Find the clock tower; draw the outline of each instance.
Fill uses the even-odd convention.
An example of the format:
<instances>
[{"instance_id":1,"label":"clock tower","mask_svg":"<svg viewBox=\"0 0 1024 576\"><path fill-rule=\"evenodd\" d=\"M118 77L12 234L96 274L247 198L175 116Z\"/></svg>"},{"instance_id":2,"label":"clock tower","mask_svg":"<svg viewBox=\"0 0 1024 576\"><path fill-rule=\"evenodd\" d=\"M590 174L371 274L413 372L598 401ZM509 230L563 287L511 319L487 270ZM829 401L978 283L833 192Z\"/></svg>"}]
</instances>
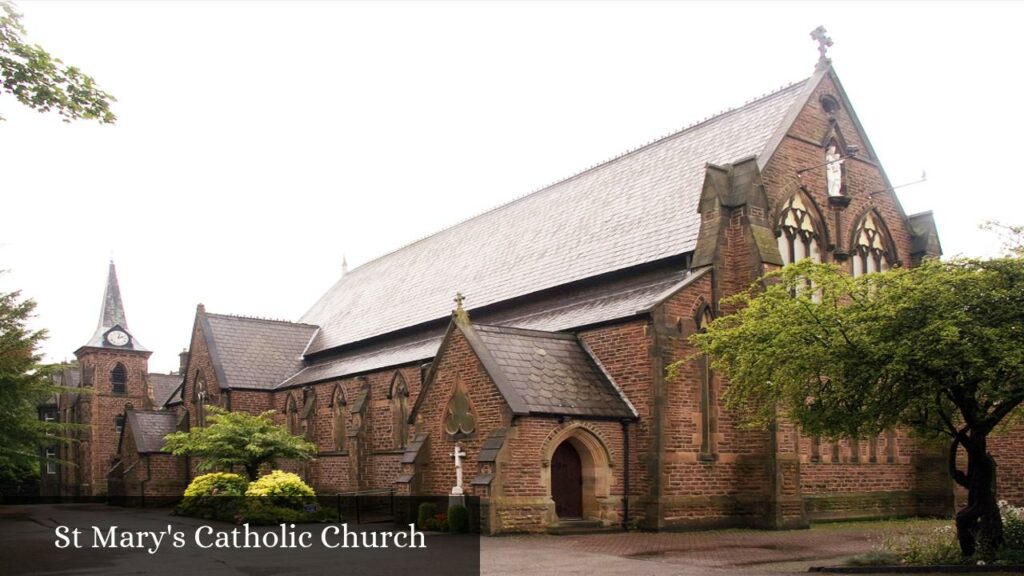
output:
<instances>
[{"instance_id":1,"label":"clock tower","mask_svg":"<svg viewBox=\"0 0 1024 576\"><path fill-rule=\"evenodd\" d=\"M98 324L91 338L75 352L81 372L82 387L91 388L91 393L81 394L76 409L77 423L84 425L77 448L77 492L83 495L101 495L107 492L107 475L117 455L126 406L143 409L148 398L147 388L148 359L151 354L129 331L114 264L111 260Z\"/></svg>"}]
</instances>

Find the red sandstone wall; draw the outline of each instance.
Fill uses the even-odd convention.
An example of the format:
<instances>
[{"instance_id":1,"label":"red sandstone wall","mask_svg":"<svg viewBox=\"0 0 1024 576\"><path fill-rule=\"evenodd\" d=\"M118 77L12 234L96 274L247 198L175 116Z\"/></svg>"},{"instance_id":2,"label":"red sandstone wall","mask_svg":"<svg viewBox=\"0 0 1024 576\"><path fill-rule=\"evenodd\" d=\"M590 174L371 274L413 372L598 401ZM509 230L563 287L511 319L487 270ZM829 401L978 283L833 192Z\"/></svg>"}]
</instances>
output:
<instances>
[{"instance_id":1,"label":"red sandstone wall","mask_svg":"<svg viewBox=\"0 0 1024 576\"><path fill-rule=\"evenodd\" d=\"M89 425L88 432L82 435L82 443L78 449L83 484L89 484L81 493L93 495L105 494L107 490L107 476L117 452L120 435L116 430L115 418L124 412L126 403L131 402L136 409L143 409L145 400L144 378L148 370L147 355L114 350L86 349L79 358L82 371L95 368L95 377L90 394L84 394L80 397L82 424ZM113 394L109 375L119 361L127 370L126 394Z\"/></svg>"},{"instance_id":2,"label":"red sandstone wall","mask_svg":"<svg viewBox=\"0 0 1024 576\"><path fill-rule=\"evenodd\" d=\"M852 232L864 214L871 209L877 210L892 236L896 251L895 259L910 266L911 232L894 192L883 192L869 199L870 194L887 188L876 158L870 157L867 145L858 131L848 110L842 107L837 114L837 124L847 144L859 147L857 158L845 161L846 196L850 199L849 207L837 211L829 207L824 168L807 171L798 176L796 171L823 163L822 143L829 129L828 115L821 108L820 97L825 94L838 95L837 87L827 77L816 89L762 173L763 182L773 208L772 219L784 201L803 184L824 220L822 255L825 262L834 261L852 273L851 260L838 261L833 258L832 247L850 253L852 246ZM921 486L922 479L915 473L915 457L923 456L902 431L898 436L898 456L895 463L886 463L884 436L878 443L878 463L869 462L869 441L860 441L860 463L851 463L851 443L842 441L840 463L832 462L830 441L822 439L821 444L822 459L817 463L811 460L810 438L801 438L793 428L785 425L780 432L780 448L789 452L799 452L801 475L801 490L812 503L812 516L831 517L847 513L859 515L865 510L881 513L910 513L914 511L913 496L908 493ZM864 495L875 493L874 501Z\"/></svg>"},{"instance_id":3,"label":"red sandstone wall","mask_svg":"<svg viewBox=\"0 0 1024 576\"><path fill-rule=\"evenodd\" d=\"M652 365L651 350L654 344L650 320L643 319L584 331L577 335L588 346L632 404L640 419L629 426L630 440L630 496L632 504L630 514L632 522L644 519L646 511L645 503L657 498L657 493L653 491L652 479L658 474L656 444L658 431L654 424L654 407L655 401L652 390L656 368ZM614 436L621 436L621 431Z\"/></svg>"},{"instance_id":4,"label":"red sandstone wall","mask_svg":"<svg viewBox=\"0 0 1024 576\"><path fill-rule=\"evenodd\" d=\"M416 432L429 434L428 453L420 457L425 464L418 466L419 493L427 495L449 494L456 480L451 456L456 442L443 429L444 413L457 385L461 385L469 400L476 425L474 433L458 441L466 455L464 471L464 487L468 495L477 495L469 484L476 472L476 460L483 441L496 429L510 426L511 414L505 402L461 332L455 329L442 353L436 359L436 375L416 415ZM536 483L519 465L513 464L508 470L499 463L504 491L518 495L540 495Z\"/></svg>"},{"instance_id":5,"label":"red sandstone wall","mask_svg":"<svg viewBox=\"0 0 1024 576\"><path fill-rule=\"evenodd\" d=\"M797 175L797 170L822 164L825 156L821 144L829 128L828 116L822 109L818 98L825 94L839 95L830 79L826 78L817 88L762 173L764 185L774 210L803 184L825 218L825 224L830 242L848 251L853 230L861 215L872 207L880 213L892 236L897 252L896 257L906 265L910 263L910 232L894 192L883 192L869 199L869 193L886 189L877 160L870 158L866 144L856 129L848 110L843 107L837 114L838 125L848 144L858 146L860 150L856 158L845 161L847 187L846 194L851 200L849 206L837 214L829 208L824 168L806 171L801 177ZM831 261L825 245L823 252L824 260ZM848 260L844 265L852 273L851 265Z\"/></svg>"}]
</instances>

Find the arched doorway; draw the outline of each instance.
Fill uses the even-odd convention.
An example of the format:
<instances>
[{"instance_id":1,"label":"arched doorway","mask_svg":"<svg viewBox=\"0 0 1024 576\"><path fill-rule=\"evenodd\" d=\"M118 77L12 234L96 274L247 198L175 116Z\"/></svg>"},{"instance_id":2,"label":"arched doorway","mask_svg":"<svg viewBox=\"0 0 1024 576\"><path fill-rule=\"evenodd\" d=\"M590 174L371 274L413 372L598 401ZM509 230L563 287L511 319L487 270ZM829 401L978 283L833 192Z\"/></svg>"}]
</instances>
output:
<instances>
[{"instance_id":1,"label":"arched doorway","mask_svg":"<svg viewBox=\"0 0 1024 576\"><path fill-rule=\"evenodd\" d=\"M561 519L583 518L583 474L581 458L575 447L568 441L563 441L553 453L551 464L551 492L556 508L556 515Z\"/></svg>"}]
</instances>

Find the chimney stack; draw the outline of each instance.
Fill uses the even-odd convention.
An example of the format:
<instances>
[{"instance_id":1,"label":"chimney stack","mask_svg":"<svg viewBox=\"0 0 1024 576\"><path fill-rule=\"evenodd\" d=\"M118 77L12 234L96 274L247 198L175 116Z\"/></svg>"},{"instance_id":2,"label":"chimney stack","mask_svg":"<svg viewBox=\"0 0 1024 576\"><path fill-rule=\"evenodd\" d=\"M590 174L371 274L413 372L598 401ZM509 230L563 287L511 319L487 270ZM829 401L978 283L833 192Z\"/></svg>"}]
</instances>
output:
<instances>
[{"instance_id":1,"label":"chimney stack","mask_svg":"<svg viewBox=\"0 0 1024 576\"><path fill-rule=\"evenodd\" d=\"M186 371L189 358L189 352L187 349L183 349L179 354L179 369L178 374L184 376Z\"/></svg>"}]
</instances>

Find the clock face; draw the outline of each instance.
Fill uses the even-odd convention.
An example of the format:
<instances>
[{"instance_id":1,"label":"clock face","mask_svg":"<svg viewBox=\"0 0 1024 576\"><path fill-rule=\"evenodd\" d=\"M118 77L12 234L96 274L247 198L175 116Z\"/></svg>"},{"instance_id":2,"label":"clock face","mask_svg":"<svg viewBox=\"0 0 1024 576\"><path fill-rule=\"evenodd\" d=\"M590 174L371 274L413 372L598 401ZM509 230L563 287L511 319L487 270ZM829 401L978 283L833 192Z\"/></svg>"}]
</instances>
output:
<instances>
[{"instance_id":1,"label":"clock face","mask_svg":"<svg viewBox=\"0 0 1024 576\"><path fill-rule=\"evenodd\" d=\"M109 344L116 346L123 346L129 343L129 338L128 334L123 331L119 330L113 330L106 335L106 339Z\"/></svg>"}]
</instances>

